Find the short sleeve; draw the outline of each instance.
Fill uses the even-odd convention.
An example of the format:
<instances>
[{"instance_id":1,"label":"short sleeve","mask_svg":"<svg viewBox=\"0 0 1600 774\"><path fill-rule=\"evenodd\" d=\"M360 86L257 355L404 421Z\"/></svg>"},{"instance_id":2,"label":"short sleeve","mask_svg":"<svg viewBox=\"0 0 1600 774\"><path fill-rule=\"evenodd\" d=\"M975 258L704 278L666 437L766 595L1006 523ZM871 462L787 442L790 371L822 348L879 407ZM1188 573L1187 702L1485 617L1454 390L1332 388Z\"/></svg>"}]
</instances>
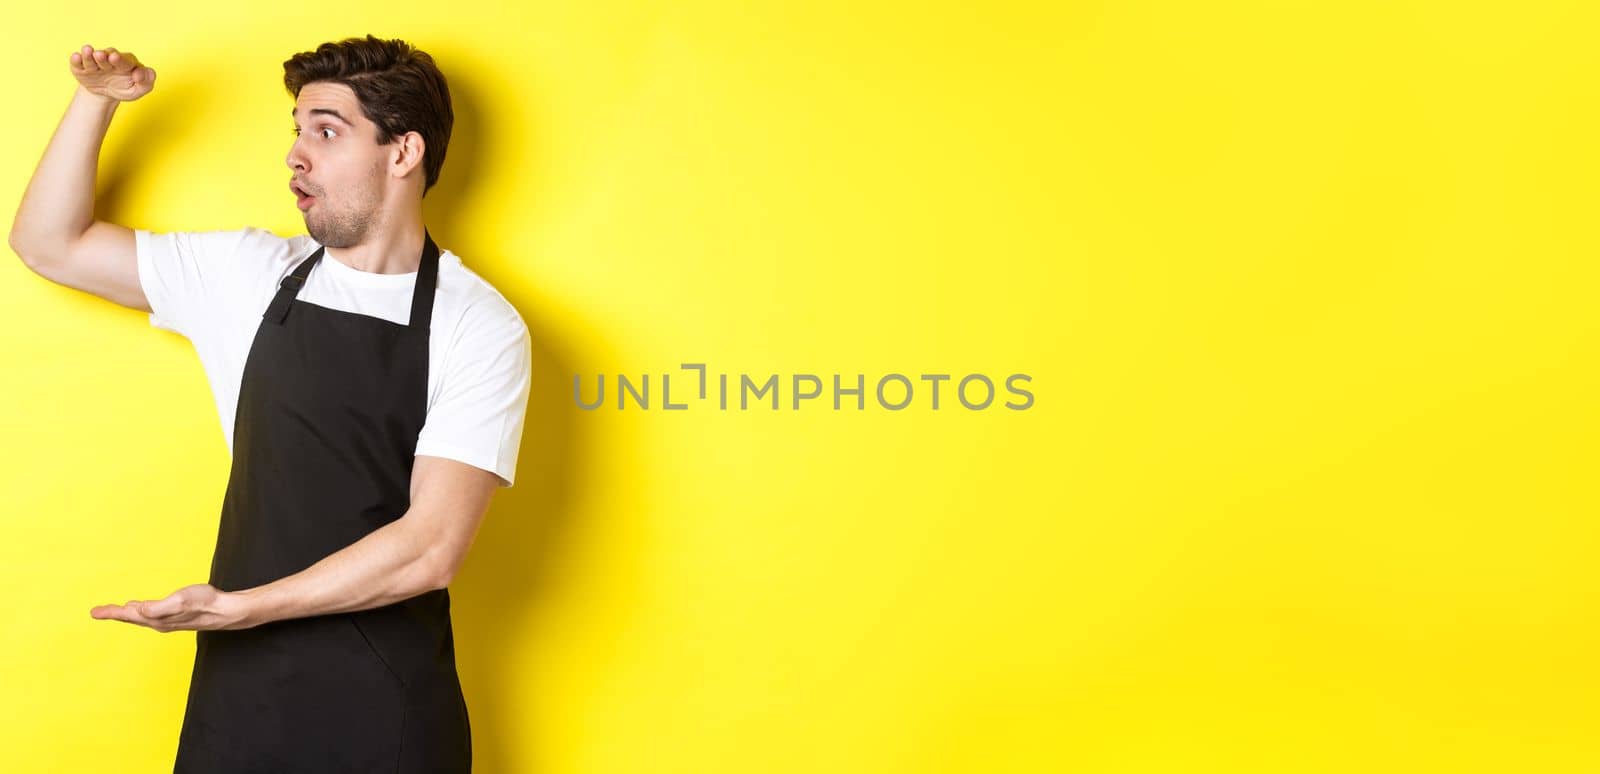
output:
<instances>
[{"instance_id":1,"label":"short sleeve","mask_svg":"<svg viewBox=\"0 0 1600 774\"><path fill-rule=\"evenodd\" d=\"M232 281L241 268L240 246L255 229L247 228L235 230L158 232L135 229L136 262L139 280L152 311L148 317L153 326L179 333L190 338L203 317L202 310L223 299L217 297L238 284Z\"/></svg>"},{"instance_id":2,"label":"short sleeve","mask_svg":"<svg viewBox=\"0 0 1600 774\"><path fill-rule=\"evenodd\" d=\"M479 318L488 318L475 325L465 325L461 337L446 357L438 397L429 409L414 454L450 458L497 474L503 487L512 487L531 383L531 340L524 322L508 303Z\"/></svg>"}]
</instances>

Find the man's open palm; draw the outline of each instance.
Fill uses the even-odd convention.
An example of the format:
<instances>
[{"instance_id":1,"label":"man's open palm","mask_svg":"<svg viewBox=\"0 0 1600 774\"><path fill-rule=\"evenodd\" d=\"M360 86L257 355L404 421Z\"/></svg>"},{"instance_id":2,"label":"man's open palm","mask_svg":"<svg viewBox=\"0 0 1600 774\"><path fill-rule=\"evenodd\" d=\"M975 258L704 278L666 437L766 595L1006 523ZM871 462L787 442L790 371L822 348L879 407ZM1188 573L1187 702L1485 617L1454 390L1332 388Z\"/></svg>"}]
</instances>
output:
<instances>
[{"instance_id":1,"label":"man's open palm","mask_svg":"<svg viewBox=\"0 0 1600 774\"><path fill-rule=\"evenodd\" d=\"M90 92L122 101L132 101L152 91L156 77L155 69L141 64L132 53L119 52L115 48L95 49L85 44L80 51L73 52L69 57L73 74L84 88Z\"/></svg>"},{"instance_id":2,"label":"man's open palm","mask_svg":"<svg viewBox=\"0 0 1600 774\"><path fill-rule=\"evenodd\" d=\"M122 605L101 605L90 609L91 616L98 619L118 620L148 627L163 632L182 630L209 630L242 628L242 613L234 595L219 590L208 584L193 584L179 589L163 599L142 601L133 599Z\"/></svg>"}]
</instances>

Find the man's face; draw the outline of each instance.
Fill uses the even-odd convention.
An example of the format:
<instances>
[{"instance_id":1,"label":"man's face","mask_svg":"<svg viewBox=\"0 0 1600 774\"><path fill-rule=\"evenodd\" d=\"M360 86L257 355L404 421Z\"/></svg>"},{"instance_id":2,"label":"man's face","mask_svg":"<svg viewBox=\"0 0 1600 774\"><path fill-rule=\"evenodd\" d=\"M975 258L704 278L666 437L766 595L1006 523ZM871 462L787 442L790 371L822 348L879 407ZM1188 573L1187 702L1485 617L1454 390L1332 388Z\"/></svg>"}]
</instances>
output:
<instances>
[{"instance_id":1,"label":"man's face","mask_svg":"<svg viewBox=\"0 0 1600 774\"><path fill-rule=\"evenodd\" d=\"M310 236L319 244L331 247L349 247L362 243L369 232L376 227L385 196L386 169L394 145L376 145L377 126L363 116L356 95L347 85L316 81L301 87L293 113L297 136L285 160L293 173L291 181Z\"/></svg>"}]
</instances>

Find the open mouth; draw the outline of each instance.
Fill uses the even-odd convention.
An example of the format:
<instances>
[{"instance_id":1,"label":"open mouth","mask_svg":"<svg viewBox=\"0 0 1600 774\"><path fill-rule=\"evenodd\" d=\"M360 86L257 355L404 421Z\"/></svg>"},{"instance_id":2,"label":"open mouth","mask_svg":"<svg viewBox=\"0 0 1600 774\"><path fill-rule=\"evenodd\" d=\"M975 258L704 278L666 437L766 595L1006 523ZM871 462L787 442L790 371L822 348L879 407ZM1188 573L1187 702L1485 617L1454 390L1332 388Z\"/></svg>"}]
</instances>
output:
<instances>
[{"instance_id":1,"label":"open mouth","mask_svg":"<svg viewBox=\"0 0 1600 774\"><path fill-rule=\"evenodd\" d=\"M316 197L309 194L294 181L290 181L290 190L296 195L297 199L296 203L298 208L305 211L313 204Z\"/></svg>"}]
</instances>

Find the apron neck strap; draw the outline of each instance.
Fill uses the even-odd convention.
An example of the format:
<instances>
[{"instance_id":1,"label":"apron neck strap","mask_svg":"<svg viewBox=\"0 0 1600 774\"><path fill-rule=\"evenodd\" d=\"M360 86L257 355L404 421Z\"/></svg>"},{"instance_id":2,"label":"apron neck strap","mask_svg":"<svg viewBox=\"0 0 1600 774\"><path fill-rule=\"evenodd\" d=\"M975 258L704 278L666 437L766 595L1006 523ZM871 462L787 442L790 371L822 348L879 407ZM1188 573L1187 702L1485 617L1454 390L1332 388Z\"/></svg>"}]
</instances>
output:
<instances>
[{"instance_id":1,"label":"apron neck strap","mask_svg":"<svg viewBox=\"0 0 1600 774\"><path fill-rule=\"evenodd\" d=\"M412 297L409 327L423 331L429 330L437 281L438 261L441 252L425 227L423 249ZM283 278L272 302L264 313L264 317L277 324L283 323L293 300L305 283L311 269L325 255L325 247L319 245L318 249L309 257L301 261L291 273Z\"/></svg>"},{"instance_id":2,"label":"apron neck strap","mask_svg":"<svg viewBox=\"0 0 1600 774\"><path fill-rule=\"evenodd\" d=\"M438 264L440 252L425 226L424 235L424 244L416 281L412 295L412 303L409 327L425 332L429 329L437 281Z\"/></svg>"}]
</instances>

